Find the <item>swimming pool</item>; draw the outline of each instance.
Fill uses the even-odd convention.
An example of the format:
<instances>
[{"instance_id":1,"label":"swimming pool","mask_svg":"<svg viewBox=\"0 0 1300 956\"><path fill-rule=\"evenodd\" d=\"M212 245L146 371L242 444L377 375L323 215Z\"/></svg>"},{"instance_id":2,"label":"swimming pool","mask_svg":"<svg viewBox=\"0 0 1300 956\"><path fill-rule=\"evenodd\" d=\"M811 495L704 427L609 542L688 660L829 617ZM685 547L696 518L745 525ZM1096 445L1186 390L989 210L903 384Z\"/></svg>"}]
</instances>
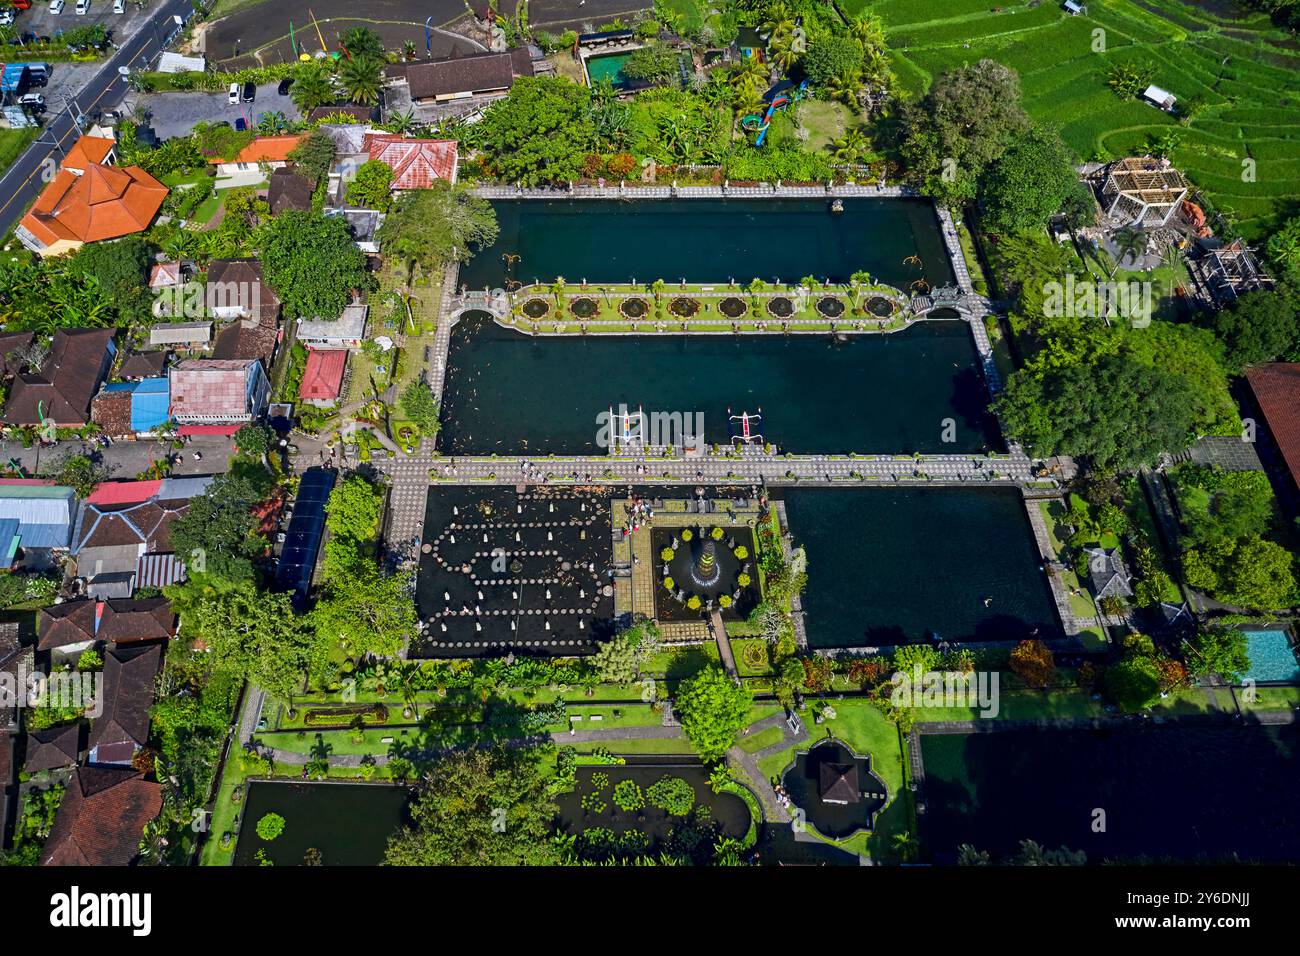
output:
<instances>
[{"instance_id":1,"label":"swimming pool","mask_svg":"<svg viewBox=\"0 0 1300 956\"><path fill-rule=\"evenodd\" d=\"M586 61L586 67L589 80L592 86L601 81L607 81L617 89L626 89L630 84L630 78L624 74L622 68L631 57L631 53L615 53L589 57Z\"/></svg>"},{"instance_id":2,"label":"swimming pool","mask_svg":"<svg viewBox=\"0 0 1300 956\"><path fill-rule=\"evenodd\" d=\"M1300 682L1300 664L1291 646L1286 632L1278 629L1246 631L1250 668L1243 677L1259 682L1280 682L1295 683Z\"/></svg>"}]
</instances>

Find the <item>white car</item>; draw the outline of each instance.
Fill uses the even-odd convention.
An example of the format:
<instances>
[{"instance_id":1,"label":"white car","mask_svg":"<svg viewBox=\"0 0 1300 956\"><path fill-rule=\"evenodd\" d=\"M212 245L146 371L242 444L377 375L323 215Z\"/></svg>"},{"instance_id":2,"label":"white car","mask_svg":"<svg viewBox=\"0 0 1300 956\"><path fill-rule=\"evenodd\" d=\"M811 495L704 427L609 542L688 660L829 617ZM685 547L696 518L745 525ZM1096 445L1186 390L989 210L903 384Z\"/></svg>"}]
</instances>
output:
<instances>
[{"instance_id":1,"label":"white car","mask_svg":"<svg viewBox=\"0 0 1300 956\"><path fill-rule=\"evenodd\" d=\"M52 14L59 14L63 11L65 4L65 0L50 0L49 7L49 12Z\"/></svg>"},{"instance_id":2,"label":"white car","mask_svg":"<svg viewBox=\"0 0 1300 956\"><path fill-rule=\"evenodd\" d=\"M13 24L15 19L15 10L10 6L0 10L0 26L9 26Z\"/></svg>"},{"instance_id":3,"label":"white car","mask_svg":"<svg viewBox=\"0 0 1300 956\"><path fill-rule=\"evenodd\" d=\"M76 15L84 15L89 12L90 4L90 0L77 0L75 11Z\"/></svg>"},{"instance_id":4,"label":"white car","mask_svg":"<svg viewBox=\"0 0 1300 956\"><path fill-rule=\"evenodd\" d=\"M239 82L231 82L228 93L228 104L233 105L238 105L240 101L240 94L241 88Z\"/></svg>"},{"instance_id":5,"label":"white car","mask_svg":"<svg viewBox=\"0 0 1300 956\"><path fill-rule=\"evenodd\" d=\"M125 0L114 0L113 11L116 14L120 14L125 13Z\"/></svg>"}]
</instances>

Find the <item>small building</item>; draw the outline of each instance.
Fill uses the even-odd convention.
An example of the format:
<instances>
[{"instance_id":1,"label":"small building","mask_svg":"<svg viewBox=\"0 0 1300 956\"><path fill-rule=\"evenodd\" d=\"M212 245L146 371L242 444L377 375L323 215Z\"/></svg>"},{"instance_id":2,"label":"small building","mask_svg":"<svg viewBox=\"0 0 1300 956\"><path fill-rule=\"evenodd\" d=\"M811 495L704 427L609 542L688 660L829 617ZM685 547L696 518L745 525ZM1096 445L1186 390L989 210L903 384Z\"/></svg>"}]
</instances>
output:
<instances>
[{"instance_id":1,"label":"small building","mask_svg":"<svg viewBox=\"0 0 1300 956\"><path fill-rule=\"evenodd\" d=\"M1087 6L1074 0L1065 0L1061 7L1072 16L1087 15Z\"/></svg>"},{"instance_id":2,"label":"small building","mask_svg":"<svg viewBox=\"0 0 1300 956\"><path fill-rule=\"evenodd\" d=\"M299 394L300 399L306 403L319 407L328 407L339 400L348 354L348 350L329 350L309 349Z\"/></svg>"},{"instance_id":3,"label":"small building","mask_svg":"<svg viewBox=\"0 0 1300 956\"><path fill-rule=\"evenodd\" d=\"M30 569L44 570L54 566L56 555L69 550L78 506L75 492L72 488L39 482L30 484L0 484L0 523L11 522L4 535L0 535L6 559L4 566L9 568L17 560Z\"/></svg>"},{"instance_id":4,"label":"small building","mask_svg":"<svg viewBox=\"0 0 1300 956\"><path fill-rule=\"evenodd\" d=\"M273 170L283 167L289 162L290 155L305 137L300 135L259 136L242 149L233 159L229 160L219 156L209 157L208 162L216 167L218 177L232 177L242 173L260 170L264 167Z\"/></svg>"},{"instance_id":5,"label":"small building","mask_svg":"<svg viewBox=\"0 0 1300 956\"><path fill-rule=\"evenodd\" d=\"M204 495L213 478L205 477L194 479L168 479L156 481L106 483L98 487L82 508L74 533L73 556L76 560L78 574L87 579L92 590L103 575L125 574L135 577L141 559L147 554L172 552L170 534L172 525L187 513L192 497Z\"/></svg>"},{"instance_id":6,"label":"small building","mask_svg":"<svg viewBox=\"0 0 1300 956\"><path fill-rule=\"evenodd\" d=\"M1132 596L1131 579L1118 548L1109 549L1097 547L1083 549L1088 556L1089 580L1097 600L1109 597L1127 598Z\"/></svg>"},{"instance_id":7,"label":"small building","mask_svg":"<svg viewBox=\"0 0 1300 956\"><path fill-rule=\"evenodd\" d=\"M372 133L365 138L365 148L371 161L381 161L393 170L391 188L395 191L429 188L438 179L455 184L457 176L457 144L456 140L412 139L397 135Z\"/></svg>"},{"instance_id":8,"label":"small building","mask_svg":"<svg viewBox=\"0 0 1300 956\"><path fill-rule=\"evenodd\" d=\"M1300 363L1277 362L1247 367L1245 375L1272 441L1267 444L1258 443L1266 464L1276 473L1281 472L1281 481L1276 484L1287 510L1293 513L1300 498Z\"/></svg>"},{"instance_id":9,"label":"small building","mask_svg":"<svg viewBox=\"0 0 1300 956\"><path fill-rule=\"evenodd\" d=\"M92 722L88 740L88 763L96 765L114 765L130 767L136 752L147 745L150 721L149 712L154 700L154 684L162 659L162 645L152 644L146 646L110 649L104 656L102 713Z\"/></svg>"},{"instance_id":10,"label":"small building","mask_svg":"<svg viewBox=\"0 0 1300 956\"><path fill-rule=\"evenodd\" d=\"M16 621L0 622L0 674L6 674L14 683L15 690L23 686L27 674L33 673L34 655L31 648L23 646L20 641L19 625ZM0 697L0 767L8 754L8 735L19 731L19 700L15 697ZM11 778L7 775L0 778L0 795ZM0 799L0 808L4 800Z\"/></svg>"},{"instance_id":11,"label":"small building","mask_svg":"<svg viewBox=\"0 0 1300 956\"><path fill-rule=\"evenodd\" d=\"M298 319L297 339L307 348L324 350L339 349L359 349L365 337L368 314L368 304L354 303L345 307L340 316L333 320L311 319Z\"/></svg>"},{"instance_id":12,"label":"small building","mask_svg":"<svg viewBox=\"0 0 1300 956\"><path fill-rule=\"evenodd\" d=\"M212 352L212 358L231 360L259 359L267 370L271 368L280 338L279 317L281 305L278 297L264 279L260 261L248 259L231 260L216 260L210 265L206 292L208 313L228 322L218 333Z\"/></svg>"},{"instance_id":13,"label":"small building","mask_svg":"<svg viewBox=\"0 0 1300 956\"><path fill-rule=\"evenodd\" d=\"M1168 160L1148 156L1123 158L1111 164L1107 169L1101 191L1102 206L1111 225L1116 228L1130 228L1153 229L1168 224L1189 192L1189 183L1180 171L1173 167Z\"/></svg>"},{"instance_id":14,"label":"small building","mask_svg":"<svg viewBox=\"0 0 1300 956\"><path fill-rule=\"evenodd\" d=\"M192 72L203 73L206 69L206 60L204 56L188 56L170 51L164 51L161 55L156 70L161 73L173 73Z\"/></svg>"},{"instance_id":15,"label":"small building","mask_svg":"<svg viewBox=\"0 0 1300 956\"><path fill-rule=\"evenodd\" d=\"M819 764L819 792L821 800L826 803L845 804L856 803L860 800L857 767L855 763L837 763L826 761Z\"/></svg>"},{"instance_id":16,"label":"small building","mask_svg":"<svg viewBox=\"0 0 1300 956\"><path fill-rule=\"evenodd\" d=\"M114 438L141 437L155 435L169 420L169 379L164 375L131 382L112 383L104 385L92 401L91 420L108 436Z\"/></svg>"},{"instance_id":17,"label":"small building","mask_svg":"<svg viewBox=\"0 0 1300 956\"><path fill-rule=\"evenodd\" d=\"M120 646L161 642L175 635L175 617L167 599L124 600L81 598L44 608L37 613L38 650L52 652L62 659L74 659L97 644Z\"/></svg>"},{"instance_id":18,"label":"small building","mask_svg":"<svg viewBox=\"0 0 1300 956\"><path fill-rule=\"evenodd\" d=\"M146 825L160 813L162 808L162 789L159 784L145 780L142 774L129 767L116 766L100 767L83 766L77 769L70 780L40 858L42 866L127 866L137 861Z\"/></svg>"},{"instance_id":19,"label":"small building","mask_svg":"<svg viewBox=\"0 0 1300 956\"><path fill-rule=\"evenodd\" d=\"M162 289L172 289L180 287L193 278L194 270L194 262L185 260L156 263L151 269L148 287L152 292Z\"/></svg>"},{"instance_id":20,"label":"small building","mask_svg":"<svg viewBox=\"0 0 1300 956\"><path fill-rule=\"evenodd\" d=\"M27 365L32 355L35 342L35 333L29 332L0 332L0 374L7 377L18 373Z\"/></svg>"},{"instance_id":21,"label":"small building","mask_svg":"<svg viewBox=\"0 0 1300 956\"><path fill-rule=\"evenodd\" d=\"M73 329L57 331L39 370L22 372L15 376L3 414L3 422L8 425L49 425L79 427L89 423L91 400L106 376L116 353L113 329Z\"/></svg>"},{"instance_id":22,"label":"small building","mask_svg":"<svg viewBox=\"0 0 1300 956\"><path fill-rule=\"evenodd\" d=\"M26 753L22 769L27 773L47 772L60 770L75 766L80 758L82 727L80 722L29 733L26 737Z\"/></svg>"},{"instance_id":23,"label":"small building","mask_svg":"<svg viewBox=\"0 0 1300 956\"><path fill-rule=\"evenodd\" d=\"M163 350L144 352L130 352L125 355L117 370L116 378L131 381L161 376L166 366L167 352Z\"/></svg>"},{"instance_id":24,"label":"small building","mask_svg":"<svg viewBox=\"0 0 1300 956\"><path fill-rule=\"evenodd\" d=\"M1142 92L1142 98L1148 102L1167 112L1173 113L1175 109L1176 98L1173 94L1155 85L1150 85Z\"/></svg>"},{"instance_id":25,"label":"small building","mask_svg":"<svg viewBox=\"0 0 1300 956\"><path fill-rule=\"evenodd\" d=\"M181 424L233 424L251 421L262 414L269 399L269 383L258 359L188 359L172 367L169 373L171 402L170 417Z\"/></svg>"},{"instance_id":26,"label":"small building","mask_svg":"<svg viewBox=\"0 0 1300 956\"><path fill-rule=\"evenodd\" d=\"M95 645L104 602L86 599L79 599L56 604L38 611L37 616L38 650L56 652L65 659L74 659Z\"/></svg>"},{"instance_id":27,"label":"small building","mask_svg":"<svg viewBox=\"0 0 1300 956\"><path fill-rule=\"evenodd\" d=\"M269 181L267 200L272 215L278 215L289 210L309 211L312 206L312 200L314 189L311 181L292 166L286 166L274 170Z\"/></svg>"},{"instance_id":28,"label":"small building","mask_svg":"<svg viewBox=\"0 0 1300 956\"><path fill-rule=\"evenodd\" d=\"M61 165L63 169L68 170L78 175L84 174L92 165L111 166L116 165L115 140L109 136L97 136L88 134L80 137L63 158Z\"/></svg>"},{"instance_id":29,"label":"small building","mask_svg":"<svg viewBox=\"0 0 1300 956\"><path fill-rule=\"evenodd\" d=\"M177 350L198 350L207 348L212 340L212 323L208 321L187 321L168 323L152 326L150 330L149 344L156 347L161 346Z\"/></svg>"},{"instance_id":30,"label":"small building","mask_svg":"<svg viewBox=\"0 0 1300 956\"><path fill-rule=\"evenodd\" d=\"M1197 240L1195 254L1187 257L1188 268L1202 295L1217 307L1224 308L1246 292L1272 288L1274 283L1251 250L1238 239L1226 244L1212 237Z\"/></svg>"},{"instance_id":31,"label":"small building","mask_svg":"<svg viewBox=\"0 0 1300 956\"><path fill-rule=\"evenodd\" d=\"M531 54L525 46L505 52L489 52L455 57L433 62L396 64L385 67L385 75L390 84L405 87L411 102L418 105L443 103L476 97L493 99L505 96L519 77L533 77L534 71Z\"/></svg>"},{"instance_id":32,"label":"small building","mask_svg":"<svg viewBox=\"0 0 1300 956\"><path fill-rule=\"evenodd\" d=\"M376 256L380 250L378 231L385 219L385 214L376 210L347 208L329 208L324 211L326 217L342 217L346 222L354 242L362 252Z\"/></svg>"}]
</instances>

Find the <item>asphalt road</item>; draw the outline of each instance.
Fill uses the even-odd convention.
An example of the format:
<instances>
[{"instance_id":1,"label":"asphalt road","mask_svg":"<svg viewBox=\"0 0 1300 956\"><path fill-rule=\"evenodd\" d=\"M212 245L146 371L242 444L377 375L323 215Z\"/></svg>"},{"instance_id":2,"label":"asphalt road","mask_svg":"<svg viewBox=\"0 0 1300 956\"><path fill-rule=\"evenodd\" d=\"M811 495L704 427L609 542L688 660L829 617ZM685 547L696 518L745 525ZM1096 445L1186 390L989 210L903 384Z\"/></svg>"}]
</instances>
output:
<instances>
[{"instance_id":1,"label":"asphalt road","mask_svg":"<svg viewBox=\"0 0 1300 956\"><path fill-rule=\"evenodd\" d=\"M31 202L57 170L59 160L80 135L70 112L64 103L52 102L45 126L37 140L13 163L0 180L0 234L13 227ZM163 0L144 25L123 43L85 86L68 100L85 113L116 108L126 94L127 86L118 73L119 67L143 68L150 64L162 50L162 42L171 32L173 16L187 14L193 9L190 0Z\"/></svg>"}]
</instances>

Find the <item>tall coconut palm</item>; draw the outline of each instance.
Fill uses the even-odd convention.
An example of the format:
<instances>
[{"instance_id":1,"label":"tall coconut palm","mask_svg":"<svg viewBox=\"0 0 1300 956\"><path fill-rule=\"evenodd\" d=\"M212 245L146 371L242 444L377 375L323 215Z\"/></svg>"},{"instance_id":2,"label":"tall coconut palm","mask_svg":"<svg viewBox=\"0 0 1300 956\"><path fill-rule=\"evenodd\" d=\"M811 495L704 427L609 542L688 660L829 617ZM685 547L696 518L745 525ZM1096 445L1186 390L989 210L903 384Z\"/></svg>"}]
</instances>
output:
<instances>
[{"instance_id":1,"label":"tall coconut palm","mask_svg":"<svg viewBox=\"0 0 1300 956\"><path fill-rule=\"evenodd\" d=\"M789 72L800 58L801 54L797 49L792 34L782 34L771 42L769 49L770 60L784 72Z\"/></svg>"},{"instance_id":2,"label":"tall coconut palm","mask_svg":"<svg viewBox=\"0 0 1300 956\"><path fill-rule=\"evenodd\" d=\"M859 128L853 128L846 131L843 136L832 141L831 146L833 157L840 162L849 163L856 163L866 148L867 141L865 136Z\"/></svg>"},{"instance_id":3,"label":"tall coconut palm","mask_svg":"<svg viewBox=\"0 0 1300 956\"><path fill-rule=\"evenodd\" d=\"M849 35L855 39L866 49L879 48L884 45L884 27L880 18L870 13L862 13L849 22Z\"/></svg>"},{"instance_id":4,"label":"tall coconut palm","mask_svg":"<svg viewBox=\"0 0 1300 956\"><path fill-rule=\"evenodd\" d=\"M334 87L328 70L321 62L313 60L300 66L296 71L289 93L292 100L301 113L307 113L316 108L331 103L335 97Z\"/></svg>"},{"instance_id":5,"label":"tall coconut palm","mask_svg":"<svg viewBox=\"0 0 1300 956\"><path fill-rule=\"evenodd\" d=\"M378 103L382 88L381 65L377 59L366 57L355 57L341 65L339 76L344 90L350 100L358 105L370 107Z\"/></svg>"},{"instance_id":6,"label":"tall coconut palm","mask_svg":"<svg viewBox=\"0 0 1300 956\"><path fill-rule=\"evenodd\" d=\"M732 80L733 88L742 91L742 95L756 95L767 82L768 74L762 63L758 61L757 57L750 57L742 61L732 74Z\"/></svg>"},{"instance_id":7,"label":"tall coconut palm","mask_svg":"<svg viewBox=\"0 0 1300 956\"><path fill-rule=\"evenodd\" d=\"M779 0L767 7L759 26L759 33L769 39L774 36L783 32L792 32L795 25L795 13L788 3Z\"/></svg>"},{"instance_id":8,"label":"tall coconut palm","mask_svg":"<svg viewBox=\"0 0 1300 956\"><path fill-rule=\"evenodd\" d=\"M858 105L858 93L861 87L861 79L858 73L847 71L839 75L832 77L827 84L828 93L833 98L854 107Z\"/></svg>"},{"instance_id":9,"label":"tall coconut palm","mask_svg":"<svg viewBox=\"0 0 1300 956\"><path fill-rule=\"evenodd\" d=\"M382 40L373 30L365 27L354 27L345 32L340 41L341 45L351 59L366 58L378 60L382 58L384 51Z\"/></svg>"}]
</instances>

